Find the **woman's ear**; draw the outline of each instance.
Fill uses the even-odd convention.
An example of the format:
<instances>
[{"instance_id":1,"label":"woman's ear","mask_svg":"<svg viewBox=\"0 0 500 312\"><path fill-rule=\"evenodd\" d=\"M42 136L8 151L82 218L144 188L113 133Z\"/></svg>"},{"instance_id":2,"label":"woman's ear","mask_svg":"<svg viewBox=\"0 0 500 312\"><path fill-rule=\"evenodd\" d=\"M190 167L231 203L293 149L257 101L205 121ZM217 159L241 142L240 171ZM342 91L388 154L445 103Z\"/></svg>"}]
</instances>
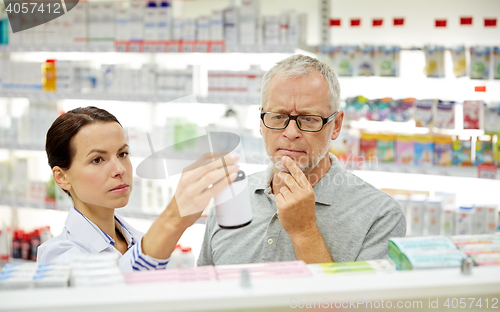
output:
<instances>
[{"instance_id":1,"label":"woman's ear","mask_svg":"<svg viewBox=\"0 0 500 312\"><path fill-rule=\"evenodd\" d=\"M52 170L54 180L58 186L59 185L63 190L70 191L71 189L71 185L66 176L66 171L57 166L54 166Z\"/></svg>"}]
</instances>

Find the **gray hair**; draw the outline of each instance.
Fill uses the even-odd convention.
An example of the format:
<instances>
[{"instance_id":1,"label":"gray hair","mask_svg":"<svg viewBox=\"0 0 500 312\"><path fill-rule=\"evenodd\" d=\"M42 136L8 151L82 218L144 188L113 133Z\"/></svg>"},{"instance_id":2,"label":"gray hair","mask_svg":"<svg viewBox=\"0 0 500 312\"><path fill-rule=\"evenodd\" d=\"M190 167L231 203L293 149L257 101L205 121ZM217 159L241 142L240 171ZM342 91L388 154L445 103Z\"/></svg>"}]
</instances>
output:
<instances>
[{"instance_id":1,"label":"gray hair","mask_svg":"<svg viewBox=\"0 0 500 312\"><path fill-rule=\"evenodd\" d=\"M329 88L329 103L334 112L340 110L340 87L337 76L331 67L325 63L317 59L308 56L297 54L289 57L279 62L275 65L264 75L262 83L261 94L261 104L263 108L267 100L267 95L269 84L272 78L277 74L293 77L304 76L316 70L327 81Z\"/></svg>"}]
</instances>

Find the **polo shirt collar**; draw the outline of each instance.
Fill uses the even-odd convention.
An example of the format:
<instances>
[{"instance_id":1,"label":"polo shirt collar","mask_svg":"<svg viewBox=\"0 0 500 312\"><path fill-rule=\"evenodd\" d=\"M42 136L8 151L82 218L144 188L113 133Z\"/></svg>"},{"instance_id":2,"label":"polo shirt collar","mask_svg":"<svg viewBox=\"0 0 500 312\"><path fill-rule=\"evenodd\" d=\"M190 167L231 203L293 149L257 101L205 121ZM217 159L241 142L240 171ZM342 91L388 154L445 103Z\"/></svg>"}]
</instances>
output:
<instances>
[{"instance_id":1,"label":"polo shirt collar","mask_svg":"<svg viewBox=\"0 0 500 312\"><path fill-rule=\"evenodd\" d=\"M334 202L334 196L335 192L339 185L334 181L334 177L339 168L340 164L337 158L333 154L329 153L329 155L331 162L331 166L327 173L320 180L313 188L315 192L315 202L320 204L327 205L332 205ZM274 174L273 165L272 163L268 165L265 171L258 173L260 175L257 179L257 183L253 187L252 191L254 192L261 191L265 192L270 191L270 183ZM334 186L332 189L332 185Z\"/></svg>"}]
</instances>

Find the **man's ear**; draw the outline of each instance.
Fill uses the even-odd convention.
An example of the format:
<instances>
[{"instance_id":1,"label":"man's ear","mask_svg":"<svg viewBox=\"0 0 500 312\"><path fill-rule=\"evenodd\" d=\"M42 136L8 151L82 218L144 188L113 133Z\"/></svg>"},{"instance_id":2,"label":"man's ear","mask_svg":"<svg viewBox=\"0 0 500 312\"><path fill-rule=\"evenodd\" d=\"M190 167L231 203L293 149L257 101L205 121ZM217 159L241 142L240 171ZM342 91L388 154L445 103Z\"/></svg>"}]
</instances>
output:
<instances>
[{"instance_id":1,"label":"man's ear","mask_svg":"<svg viewBox=\"0 0 500 312\"><path fill-rule=\"evenodd\" d=\"M334 130L332 134L331 140L333 140L337 139L340 133L342 126L343 121L344 113L343 111L339 111L339 113L335 116L334 123Z\"/></svg>"},{"instance_id":2,"label":"man's ear","mask_svg":"<svg viewBox=\"0 0 500 312\"><path fill-rule=\"evenodd\" d=\"M70 191L71 189L71 185L66 176L66 171L62 169L58 166L54 166L52 170L54 180L58 186L59 185L63 190Z\"/></svg>"}]
</instances>

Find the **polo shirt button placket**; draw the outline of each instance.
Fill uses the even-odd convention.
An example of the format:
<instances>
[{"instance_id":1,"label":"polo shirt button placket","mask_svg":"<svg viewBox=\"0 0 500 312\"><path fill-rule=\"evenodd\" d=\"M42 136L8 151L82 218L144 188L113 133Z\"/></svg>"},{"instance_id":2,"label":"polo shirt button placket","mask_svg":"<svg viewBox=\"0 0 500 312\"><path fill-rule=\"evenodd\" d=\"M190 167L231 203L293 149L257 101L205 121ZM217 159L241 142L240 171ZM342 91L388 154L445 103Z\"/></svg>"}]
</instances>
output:
<instances>
[{"instance_id":1,"label":"polo shirt button placket","mask_svg":"<svg viewBox=\"0 0 500 312\"><path fill-rule=\"evenodd\" d=\"M269 245L273 244L273 239L271 238L270 237L267 241Z\"/></svg>"}]
</instances>

